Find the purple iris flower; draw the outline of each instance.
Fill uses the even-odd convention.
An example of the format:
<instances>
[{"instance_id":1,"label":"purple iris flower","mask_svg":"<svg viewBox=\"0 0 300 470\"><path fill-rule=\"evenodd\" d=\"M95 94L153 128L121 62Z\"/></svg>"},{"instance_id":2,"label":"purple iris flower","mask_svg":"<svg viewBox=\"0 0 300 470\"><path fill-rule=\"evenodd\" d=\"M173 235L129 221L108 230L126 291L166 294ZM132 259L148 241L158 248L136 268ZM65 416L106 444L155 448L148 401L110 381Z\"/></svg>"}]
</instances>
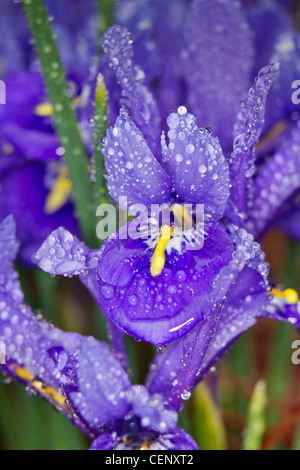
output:
<instances>
[{"instance_id":1,"label":"purple iris flower","mask_svg":"<svg viewBox=\"0 0 300 470\"><path fill-rule=\"evenodd\" d=\"M70 198L66 198L66 203L60 208L52 213L45 209L47 198L65 164L63 158L63 150L54 131L52 117L38 115L38 106L47 101L45 90L42 78L37 72L22 72L11 76L6 81L8 103L0 108L0 120L1 126L0 135L1 157L0 170L1 168L0 210L1 218L12 213L17 221L17 235L22 244L19 256L24 264L32 264L31 258L46 236L59 225L63 224L76 234L78 232L77 223L73 214L74 210Z\"/></svg>"},{"instance_id":2,"label":"purple iris flower","mask_svg":"<svg viewBox=\"0 0 300 470\"><path fill-rule=\"evenodd\" d=\"M13 263L18 247L15 237L15 225L12 217L8 217L0 226L1 269L0 284L0 340L5 346L5 361L1 360L0 370L9 376L25 385L33 394L37 394L48 401L75 424L93 441L91 449L171 449L175 450L198 449L193 439L177 426L177 411L166 404L163 395L157 393L151 394L144 385L131 385L128 375L116 356L111 351L108 345L100 342L92 337L84 337L76 333L64 332L43 320L39 320L25 304ZM61 237L61 242L65 249L70 245L70 234L66 231ZM55 245L57 255L61 256L62 249ZM78 254L81 247L76 245ZM69 261L70 268L73 261Z\"/></svg>"},{"instance_id":3,"label":"purple iris flower","mask_svg":"<svg viewBox=\"0 0 300 470\"><path fill-rule=\"evenodd\" d=\"M230 225L228 231L235 248L233 255L227 264L223 265L214 279L209 298L214 299L213 305L209 306L202 319L189 331L184 335L174 334L173 341L165 346L163 352L156 355L149 369L145 384L150 394L160 393L166 406L178 411L189 397L196 384L203 379L242 333L255 324L258 318L262 317L287 322L296 328L300 328L300 303L297 298L292 299L287 293L272 295L266 281L267 268L259 244L253 240L253 236L235 225ZM98 296L97 269L101 262L101 251L91 250L62 228L52 233L43 244L36 256L39 267L53 276L58 275L68 276L79 275L80 279L89 290L107 316L107 310L102 298ZM108 315L107 319L110 325L113 353L126 368L126 357L119 328L115 328ZM141 322L144 332L141 337L161 329L168 331L165 325L173 320L167 315L158 319L153 311L153 316L146 321ZM124 311L124 318L120 318L120 322L126 322L134 316ZM106 292L114 291L113 286L106 286ZM181 286L188 289L188 284L183 281ZM127 301L125 286L124 303ZM131 320L134 328L136 327L135 320ZM160 336L164 333L158 332L156 338ZM116 272L120 266L114 265ZM184 276L184 271L180 271L180 276ZM138 289L134 295L141 294Z\"/></svg>"}]
</instances>

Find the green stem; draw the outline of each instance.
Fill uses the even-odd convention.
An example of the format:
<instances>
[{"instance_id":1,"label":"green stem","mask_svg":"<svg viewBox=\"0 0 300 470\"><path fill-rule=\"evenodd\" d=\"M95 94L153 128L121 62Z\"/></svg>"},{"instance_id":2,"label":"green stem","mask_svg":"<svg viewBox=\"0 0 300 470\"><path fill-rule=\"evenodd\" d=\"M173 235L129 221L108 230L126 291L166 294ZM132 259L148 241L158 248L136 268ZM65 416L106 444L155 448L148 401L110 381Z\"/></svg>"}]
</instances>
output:
<instances>
[{"instance_id":1,"label":"green stem","mask_svg":"<svg viewBox=\"0 0 300 470\"><path fill-rule=\"evenodd\" d=\"M55 122L57 130L61 143L65 150L65 154L73 185L75 206L83 237L85 241L89 246L93 247L97 246L95 225L96 227L96 220L94 210L92 186L88 177L88 159L81 138L78 124L71 100L67 92L67 86L65 74L58 52L56 44L46 8L44 4L43 0L22 0L23 7L34 41L36 51L40 61L50 101L53 105Z\"/></svg>"}]
</instances>

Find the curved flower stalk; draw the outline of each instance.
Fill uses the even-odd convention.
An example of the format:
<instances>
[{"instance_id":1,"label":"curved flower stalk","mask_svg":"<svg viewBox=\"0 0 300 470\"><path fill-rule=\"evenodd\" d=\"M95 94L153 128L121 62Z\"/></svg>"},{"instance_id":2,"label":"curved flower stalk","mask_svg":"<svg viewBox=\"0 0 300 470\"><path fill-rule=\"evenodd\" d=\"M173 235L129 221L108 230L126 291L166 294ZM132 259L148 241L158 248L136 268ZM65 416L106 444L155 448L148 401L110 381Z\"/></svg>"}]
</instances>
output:
<instances>
[{"instance_id":1,"label":"curved flower stalk","mask_svg":"<svg viewBox=\"0 0 300 470\"><path fill-rule=\"evenodd\" d=\"M1 277L0 294L0 341L5 344L6 361L1 361L0 370L9 376L25 385L32 393L37 394L49 402L75 424L93 441L91 449L172 449L179 450L198 449L193 439L177 426L177 413L173 408L165 404L163 395L150 393L144 385L132 385L126 372L107 344L98 341L92 337L84 337L76 333L64 332L43 320L39 320L25 304L16 273L13 269L13 261L19 246L15 239L15 224L10 216L0 226ZM65 248L70 242L70 234L64 238ZM74 259L69 264L69 269L76 264ZM69 262L65 261L65 271ZM78 245L77 253L81 251Z\"/></svg>"}]
</instances>

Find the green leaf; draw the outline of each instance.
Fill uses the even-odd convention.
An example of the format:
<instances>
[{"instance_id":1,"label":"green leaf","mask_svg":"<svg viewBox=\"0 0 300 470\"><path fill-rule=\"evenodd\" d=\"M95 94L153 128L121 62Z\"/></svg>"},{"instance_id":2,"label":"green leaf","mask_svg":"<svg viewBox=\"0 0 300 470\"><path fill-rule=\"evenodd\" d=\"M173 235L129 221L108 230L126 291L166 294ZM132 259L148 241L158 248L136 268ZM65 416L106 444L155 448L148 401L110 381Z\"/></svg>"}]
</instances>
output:
<instances>
[{"instance_id":1,"label":"green leaf","mask_svg":"<svg viewBox=\"0 0 300 470\"><path fill-rule=\"evenodd\" d=\"M93 194L91 182L88 177L88 160L84 146L81 139L80 132L78 124L71 100L67 92L67 86L65 74L58 52L54 36L45 6L43 0L22 0L23 7L29 26L33 38L36 51L39 58L49 97L53 107L55 122L57 130L62 146L65 150L65 154L73 186L73 190L76 212L80 225L83 238L90 247L97 247L96 230L96 218L94 214Z\"/></svg>"},{"instance_id":2,"label":"green leaf","mask_svg":"<svg viewBox=\"0 0 300 470\"><path fill-rule=\"evenodd\" d=\"M196 388L193 393L194 409L194 423L195 429L193 433L198 444L200 450L226 450L226 437L224 425L221 414L215 403L207 386L203 381Z\"/></svg>"},{"instance_id":3,"label":"green leaf","mask_svg":"<svg viewBox=\"0 0 300 470\"><path fill-rule=\"evenodd\" d=\"M244 438L244 450L260 450L262 445L263 438L266 427L266 420L265 416L267 400L266 391L266 384L265 380L261 379L257 383L255 387L249 404L247 422Z\"/></svg>"}]
</instances>

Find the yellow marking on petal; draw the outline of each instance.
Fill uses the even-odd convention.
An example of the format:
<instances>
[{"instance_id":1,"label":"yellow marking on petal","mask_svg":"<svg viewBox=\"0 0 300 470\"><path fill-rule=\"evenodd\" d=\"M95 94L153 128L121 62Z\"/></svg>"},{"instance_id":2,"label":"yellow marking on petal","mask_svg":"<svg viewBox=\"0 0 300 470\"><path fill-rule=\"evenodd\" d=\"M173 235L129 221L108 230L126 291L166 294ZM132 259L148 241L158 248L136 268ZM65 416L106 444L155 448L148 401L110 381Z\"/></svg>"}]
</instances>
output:
<instances>
[{"instance_id":1,"label":"yellow marking on petal","mask_svg":"<svg viewBox=\"0 0 300 470\"><path fill-rule=\"evenodd\" d=\"M170 209L173 213L176 220L180 227L184 227L187 228L193 225L193 220L187 210L183 205L177 204L173 204L170 208Z\"/></svg>"},{"instance_id":2,"label":"yellow marking on petal","mask_svg":"<svg viewBox=\"0 0 300 470\"><path fill-rule=\"evenodd\" d=\"M151 260L150 272L153 277L160 275L164 267L166 258L165 257L165 247L167 242L171 239L172 235L172 228L166 225L161 227L161 235L156 246L154 253Z\"/></svg>"},{"instance_id":3,"label":"yellow marking on petal","mask_svg":"<svg viewBox=\"0 0 300 470\"><path fill-rule=\"evenodd\" d=\"M47 214L52 214L59 210L67 201L72 189L72 183L68 176L68 168L64 166L61 170L53 187L46 199L44 209Z\"/></svg>"},{"instance_id":4,"label":"yellow marking on petal","mask_svg":"<svg viewBox=\"0 0 300 470\"><path fill-rule=\"evenodd\" d=\"M274 139L281 133L285 130L287 126L287 122L283 120L278 123L272 128L270 130L264 137L260 139L256 146L256 149L260 149L267 145L271 143L273 139Z\"/></svg>"},{"instance_id":5,"label":"yellow marking on petal","mask_svg":"<svg viewBox=\"0 0 300 470\"><path fill-rule=\"evenodd\" d=\"M279 298L284 298L288 304L294 304L298 302L299 301L299 297L297 292L293 289L290 288L283 291L281 291L276 288L274 288L273 290L272 288L271 295L272 295Z\"/></svg>"},{"instance_id":6,"label":"yellow marking on petal","mask_svg":"<svg viewBox=\"0 0 300 470\"><path fill-rule=\"evenodd\" d=\"M52 104L50 103L45 102L40 104L35 107L35 114L41 117L46 117L53 116L54 112L54 108Z\"/></svg>"},{"instance_id":7,"label":"yellow marking on petal","mask_svg":"<svg viewBox=\"0 0 300 470\"><path fill-rule=\"evenodd\" d=\"M9 366L9 367L12 372L19 378L27 382L28 382L29 386L33 388L39 392L43 396L50 401L60 407L67 409L71 409L65 402L65 397L57 392L55 389L50 386L45 385L44 383L38 380L33 380L35 375L31 372L26 370L19 366L13 364Z\"/></svg>"}]
</instances>

